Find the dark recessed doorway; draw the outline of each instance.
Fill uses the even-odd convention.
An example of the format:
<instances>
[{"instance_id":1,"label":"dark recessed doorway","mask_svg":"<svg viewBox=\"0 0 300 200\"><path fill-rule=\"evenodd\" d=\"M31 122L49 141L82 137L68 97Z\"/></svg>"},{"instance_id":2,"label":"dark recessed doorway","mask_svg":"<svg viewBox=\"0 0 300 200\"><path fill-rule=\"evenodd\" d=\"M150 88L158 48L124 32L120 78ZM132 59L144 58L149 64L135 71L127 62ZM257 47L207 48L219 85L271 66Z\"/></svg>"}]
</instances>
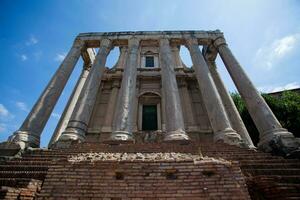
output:
<instances>
[{"instance_id":1,"label":"dark recessed doorway","mask_svg":"<svg viewBox=\"0 0 300 200\"><path fill-rule=\"evenodd\" d=\"M144 131L151 130L156 130L158 129L157 120L157 105L143 105L142 114L142 130L146 130Z\"/></svg>"}]
</instances>

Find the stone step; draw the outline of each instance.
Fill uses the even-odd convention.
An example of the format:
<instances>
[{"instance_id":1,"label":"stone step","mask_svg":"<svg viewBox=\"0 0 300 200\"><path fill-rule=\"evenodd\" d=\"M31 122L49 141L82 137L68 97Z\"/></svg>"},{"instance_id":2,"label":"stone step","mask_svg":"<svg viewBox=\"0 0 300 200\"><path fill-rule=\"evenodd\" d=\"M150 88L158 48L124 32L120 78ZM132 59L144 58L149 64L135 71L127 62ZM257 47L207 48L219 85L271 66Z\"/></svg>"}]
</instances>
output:
<instances>
[{"instance_id":1,"label":"stone step","mask_svg":"<svg viewBox=\"0 0 300 200\"><path fill-rule=\"evenodd\" d=\"M294 183L277 183L276 186L278 188L288 190L294 193L300 194L300 184Z\"/></svg>"},{"instance_id":2,"label":"stone step","mask_svg":"<svg viewBox=\"0 0 300 200\"><path fill-rule=\"evenodd\" d=\"M226 158L236 160L251 160L262 159L279 160L284 160L284 158L272 156L268 155L269 156L263 155L226 155L218 153L216 154L207 154L203 153L202 155L212 157L210 156L219 157Z\"/></svg>"},{"instance_id":3,"label":"stone step","mask_svg":"<svg viewBox=\"0 0 300 200\"><path fill-rule=\"evenodd\" d=\"M294 176L281 176L276 178L276 181L279 183L289 183L300 184L300 176L296 176L296 175Z\"/></svg>"},{"instance_id":4,"label":"stone step","mask_svg":"<svg viewBox=\"0 0 300 200\"><path fill-rule=\"evenodd\" d=\"M32 157L50 157L48 158L53 157L57 157L64 156L67 154L65 153L61 154L23 154L22 156L23 158Z\"/></svg>"},{"instance_id":5,"label":"stone step","mask_svg":"<svg viewBox=\"0 0 300 200\"><path fill-rule=\"evenodd\" d=\"M0 171L46 171L48 170L48 166L36 165L22 165L22 163L19 164L21 165L0 165Z\"/></svg>"},{"instance_id":6,"label":"stone step","mask_svg":"<svg viewBox=\"0 0 300 200\"><path fill-rule=\"evenodd\" d=\"M241 166L242 169L266 169L275 168L275 169L279 168L283 168L287 169L291 168L295 168L300 170L300 165L299 161L298 163L260 163L250 162L248 163L243 163Z\"/></svg>"},{"instance_id":7,"label":"stone step","mask_svg":"<svg viewBox=\"0 0 300 200\"><path fill-rule=\"evenodd\" d=\"M0 188L0 199L5 199L6 193L7 193L7 189L4 189Z\"/></svg>"},{"instance_id":8,"label":"stone step","mask_svg":"<svg viewBox=\"0 0 300 200\"><path fill-rule=\"evenodd\" d=\"M238 156L229 156L213 155L208 155L206 156L213 157L220 157L224 159L240 161L258 161L256 160L262 161L264 160L268 162L271 161L287 162L289 161L284 161L284 159L279 157L275 157L269 156L271 157L261 156L240 156L242 157Z\"/></svg>"},{"instance_id":9,"label":"stone step","mask_svg":"<svg viewBox=\"0 0 300 200\"><path fill-rule=\"evenodd\" d=\"M39 158L30 157L27 157L23 158L16 159L13 161L21 161L19 162L26 161L36 161L40 162L47 161L51 161L54 159L52 158L43 157Z\"/></svg>"},{"instance_id":10,"label":"stone step","mask_svg":"<svg viewBox=\"0 0 300 200\"><path fill-rule=\"evenodd\" d=\"M32 178L0 178L0 185L2 186L19 187L25 187L27 186L30 181L31 183Z\"/></svg>"},{"instance_id":11,"label":"stone step","mask_svg":"<svg viewBox=\"0 0 300 200\"><path fill-rule=\"evenodd\" d=\"M300 176L298 175L266 175L268 176L263 175L259 175L254 178L259 179L262 181L272 182L281 183L285 183L290 184L288 183L295 184L300 184Z\"/></svg>"},{"instance_id":12,"label":"stone step","mask_svg":"<svg viewBox=\"0 0 300 200\"><path fill-rule=\"evenodd\" d=\"M300 169L294 168L285 169L283 168L279 168L275 169L271 168L272 169L244 169L241 171L245 174L249 173L253 176L262 175L295 175L300 176Z\"/></svg>"},{"instance_id":13,"label":"stone step","mask_svg":"<svg viewBox=\"0 0 300 200\"><path fill-rule=\"evenodd\" d=\"M15 190L14 189L3 187L1 187L0 190L0 199L17 199L18 195L18 193L13 191Z\"/></svg>"},{"instance_id":14,"label":"stone step","mask_svg":"<svg viewBox=\"0 0 300 200\"><path fill-rule=\"evenodd\" d=\"M275 160L268 160L262 159L264 160L258 159L251 159L249 160L240 160L238 161L242 164L240 165L255 163L263 164L278 163L300 163L300 161L299 160L291 159Z\"/></svg>"},{"instance_id":15,"label":"stone step","mask_svg":"<svg viewBox=\"0 0 300 200\"><path fill-rule=\"evenodd\" d=\"M28 161L24 160L13 160L9 161L4 162L6 163L1 163L1 165L21 165L19 164L26 165L36 165L34 166L39 165L46 166L51 165L52 161L32 161L28 160L30 161L26 160Z\"/></svg>"},{"instance_id":16,"label":"stone step","mask_svg":"<svg viewBox=\"0 0 300 200\"><path fill-rule=\"evenodd\" d=\"M43 180L47 173L47 171L0 171L0 178L32 178L40 180Z\"/></svg>"},{"instance_id":17,"label":"stone step","mask_svg":"<svg viewBox=\"0 0 300 200\"><path fill-rule=\"evenodd\" d=\"M274 188L277 190L281 191L281 194L283 194L279 196L282 196L283 198L288 197L300 197L300 185L295 186L289 185L278 185Z\"/></svg>"},{"instance_id":18,"label":"stone step","mask_svg":"<svg viewBox=\"0 0 300 200\"><path fill-rule=\"evenodd\" d=\"M261 152L249 150L245 151L233 150L223 150L222 148L206 149L200 148L201 153L202 152L211 153L224 153L224 155L231 155L235 154L240 155L260 155L273 156L269 153ZM277 157L281 157L279 156L274 156Z\"/></svg>"}]
</instances>

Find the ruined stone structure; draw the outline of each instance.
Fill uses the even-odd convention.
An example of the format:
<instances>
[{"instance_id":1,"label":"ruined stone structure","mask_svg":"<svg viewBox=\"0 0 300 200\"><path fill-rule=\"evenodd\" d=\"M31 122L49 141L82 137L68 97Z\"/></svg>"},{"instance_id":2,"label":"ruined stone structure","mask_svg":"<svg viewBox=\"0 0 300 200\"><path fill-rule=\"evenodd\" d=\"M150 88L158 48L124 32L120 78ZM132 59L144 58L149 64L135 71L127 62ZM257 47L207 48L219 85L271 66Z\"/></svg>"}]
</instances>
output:
<instances>
[{"instance_id":1,"label":"ruined stone structure","mask_svg":"<svg viewBox=\"0 0 300 200\"><path fill-rule=\"evenodd\" d=\"M63 199L73 198L134 199L229 199L258 199L263 198L282 199L282 192L291 197L299 197L300 171L299 156L299 142L292 134L282 127L226 44L223 33L216 31L179 31L84 33L77 36L71 49L43 92L20 128L5 142L0 145L1 155L11 160L3 161L0 176L1 190L4 198L47 199L51 197ZM80 56L84 59L83 69L46 150L39 149L41 133ZM257 149L253 144L250 136L218 72L215 60L219 54L245 103L254 122L260 133L260 141ZM110 69L105 66L107 57L113 48L119 48L120 54L115 66ZM194 66L188 67L182 62L179 54L181 46L187 46ZM272 154L291 158L277 157Z\"/></svg>"}]
</instances>

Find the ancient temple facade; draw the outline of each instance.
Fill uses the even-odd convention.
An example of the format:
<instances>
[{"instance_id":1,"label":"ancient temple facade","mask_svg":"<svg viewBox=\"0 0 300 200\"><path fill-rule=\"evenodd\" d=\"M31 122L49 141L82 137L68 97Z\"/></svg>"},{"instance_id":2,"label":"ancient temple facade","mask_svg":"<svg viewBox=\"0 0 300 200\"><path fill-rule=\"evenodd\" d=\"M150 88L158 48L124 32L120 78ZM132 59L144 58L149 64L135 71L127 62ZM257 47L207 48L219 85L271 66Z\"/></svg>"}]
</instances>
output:
<instances>
[{"instance_id":1,"label":"ancient temple facade","mask_svg":"<svg viewBox=\"0 0 300 200\"><path fill-rule=\"evenodd\" d=\"M222 32L218 31L174 31L140 32L86 33L79 34L66 57L36 103L20 128L10 137L9 141L17 143L22 147L38 147L42 131L80 56L83 58L84 62L81 74L49 144L50 148L54 146L62 146L71 141L83 142L88 139L111 143L125 142L156 141L168 142L172 141L187 142L191 140L211 139L216 142L220 141L225 143L253 148L253 144L245 126L219 74L215 61L217 55L219 54L245 103L256 126L260 133L260 140L258 147L268 152L272 150L271 142L284 147L287 152L297 149L298 145L293 135L282 127L245 72L242 67L232 53L225 40ZM113 48L119 48L120 52L119 57L114 67L110 68L105 67L106 59ZM180 46L188 47L193 65L189 68L185 65L180 57Z\"/></svg>"},{"instance_id":2,"label":"ancient temple facade","mask_svg":"<svg viewBox=\"0 0 300 200\"><path fill-rule=\"evenodd\" d=\"M168 31L134 32L84 33L77 35L71 48L19 129L14 132L6 142L0 143L0 199L103 199L107 200L140 199L183 199L298 199L300 195L299 188L300 167L299 162L299 141L287 130L282 127L231 51L221 31ZM48 148L39 148L42 132L80 56L84 60L81 73L49 143ZM247 108L260 134L260 140L256 148L222 80L215 62L217 55L220 56ZM106 67L107 58L113 48L118 48L120 53L115 65L111 68ZM192 66L185 66L179 54L183 46L187 47L192 61Z\"/></svg>"}]
</instances>

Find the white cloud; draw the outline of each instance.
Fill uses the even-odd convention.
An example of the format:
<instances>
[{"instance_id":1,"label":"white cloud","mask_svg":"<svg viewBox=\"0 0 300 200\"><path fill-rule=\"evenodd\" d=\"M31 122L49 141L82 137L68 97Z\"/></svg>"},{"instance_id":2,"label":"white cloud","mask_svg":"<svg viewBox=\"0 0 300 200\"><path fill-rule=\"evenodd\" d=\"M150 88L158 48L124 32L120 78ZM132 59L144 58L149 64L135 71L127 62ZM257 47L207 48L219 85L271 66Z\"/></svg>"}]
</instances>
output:
<instances>
[{"instance_id":1,"label":"white cloud","mask_svg":"<svg viewBox=\"0 0 300 200\"><path fill-rule=\"evenodd\" d=\"M256 66L258 66L264 68L268 70L272 69L276 64L286 56L293 52L299 46L300 42L300 33L296 33L296 34L289 35L274 41L270 44L265 45L258 49L256 53L254 61Z\"/></svg>"},{"instance_id":2,"label":"white cloud","mask_svg":"<svg viewBox=\"0 0 300 200\"><path fill-rule=\"evenodd\" d=\"M57 53L54 59L56 61L62 62L64 59L66 55L66 53L59 53L58 55Z\"/></svg>"},{"instance_id":3,"label":"white cloud","mask_svg":"<svg viewBox=\"0 0 300 200\"><path fill-rule=\"evenodd\" d=\"M37 44L38 43L38 39L34 36L32 34L28 40L27 40L25 44L28 46Z\"/></svg>"},{"instance_id":4,"label":"white cloud","mask_svg":"<svg viewBox=\"0 0 300 200\"><path fill-rule=\"evenodd\" d=\"M9 112L3 104L0 104L0 116L5 117L9 116L10 113Z\"/></svg>"},{"instance_id":5,"label":"white cloud","mask_svg":"<svg viewBox=\"0 0 300 200\"><path fill-rule=\"evenodd\" d=\"M54 112L50 115L54 118L58 119L62 116L60 114L56 113L55 114Z\"/></svg>"},{"instance_id":6,"label":"white cloud","mask_svg":"<svg viewBox=\"0 0 300 200\"><path fill-rule=\"evenodd\" d=\"M258 87L258 90L265 93L269 93L276 92L280 91L293 89L298 88L300 88L300 84L297 82L292 82L284 85L278 86L268 86Z\"/></svg>"},{"instance_id":7,"label":"white cloud","mask_svg":"<svg viewBox=\"0 0 300 200\"><path fill-rule=\"evenodd\" d=\"M27 55L23 54L21 56L21 60L24 61L26 61L28 59Z\"/></svg>"},{"instance_id":8,"label":"white cloud","mask_svg":"<svg viewBox=\"0 0 300 200\"><path fill-rule=\"evenodd\" d=\"M6 131L6 124L2 123L0 123L0 133Z\"/></svg>"},{"instance_id":9,"label":"white cloud","mask_svg":"<svg viewBox=\"0 0 300 200\"><path fill-rule=\"evenodd\" d=\"M29 110L26 104L27 103L21 102L16 102L16 105L20 110L28 112Z\"/></svg>"},{"instance_id":10,"label":"white cloud","mask_svg":"<svg viewBox=\"0 0 300 200\"><path fill-rule=\"evenodd\" d=\"M0 120L7 121L8 121L14 118L14 115L10 113L6 107L2 104L0 104Z\"/></svg>"}]
</instances>

